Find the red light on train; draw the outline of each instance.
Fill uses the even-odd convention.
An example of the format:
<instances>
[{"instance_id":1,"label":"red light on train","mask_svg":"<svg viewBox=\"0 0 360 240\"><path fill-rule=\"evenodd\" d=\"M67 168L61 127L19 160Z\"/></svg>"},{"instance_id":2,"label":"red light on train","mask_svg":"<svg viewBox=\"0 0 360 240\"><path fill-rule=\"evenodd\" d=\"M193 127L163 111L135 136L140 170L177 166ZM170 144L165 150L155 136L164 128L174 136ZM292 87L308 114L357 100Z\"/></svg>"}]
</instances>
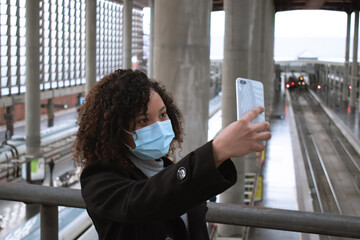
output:
<instances>
[{"instance_id":1,"label":"red light on train","mask_svg":"<svg viewBox=\"0 0 360 240\"><path fill-rule=\"evenodd\" d=\"M288 89L290 88L290 84L287 83L286 86L287 90Z\"/></svg>"},{"instance_id":2,"label":"red light on train","mask_svg":"<svg viewBox=\"0 0 360 240\"><path fill-rule=\"evenodd\" d=\"M317 85L317 89L320 90L321 89L321 85L319 85L321 84Z\"/></svg>"},{"instance_id":3,"label":"red light on train","mask_svg":"<svg viewBox=\"0 0 360 240\"><path fill-rule=\"evenodd\" d=\"M291 85L294 85L296 83L292 82L291 81Z\"/></svg>"},{"instance_id":4,"label":"red light on train","mask_svg":"<svg viewBox=\"0 0 360 240\"><path fill-rule=\"evenodd\" d=\"M352 85L349 85L348 89L349 88L350 91L352 89Z\"/></svg>"}]
</instances>

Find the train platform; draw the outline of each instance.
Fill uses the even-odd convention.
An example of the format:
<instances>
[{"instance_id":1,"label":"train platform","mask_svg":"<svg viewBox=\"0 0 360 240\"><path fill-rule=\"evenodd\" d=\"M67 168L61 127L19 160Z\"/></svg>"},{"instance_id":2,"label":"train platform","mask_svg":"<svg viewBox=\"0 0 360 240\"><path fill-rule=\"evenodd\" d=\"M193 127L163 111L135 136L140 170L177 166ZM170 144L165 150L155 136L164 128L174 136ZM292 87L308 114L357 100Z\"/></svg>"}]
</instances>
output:
<instances>
[{"instance_id":1,"label":"train platform","mask_svg":"<svg viewBox=\"0 0 360 240\"><path fill-rule=\"evenodd\" d=\"M265 163L263 170L263 197L262 201L257 203L256 206L294 210L307 211L313 211L311 198L306 177L305 168L301 157L299 146L299 142L291 105L291 97L285 92L275 94L273 114L270 121L272 137L267 146ZM310 91L313 96L331 119L330 121L344 134L355 149L360 150L359 114L358 109L351 109L346 106L341 107L328 101L324 101L320 94ZM285 239L293 240L298 239L319 239L319 235L257 228L251 228L249 240L268 239L266 240Z\"/></svg>"},{"instance_id":2,"label":"train platform","mask_svg":"<svg viewBox=\"0 0 360 240\"><path fill-rule=\"evenodd\" d=\"M337 126L337 127L344 135L347 139L354 147L356 151L360 154L360 115L358 107L351 108L347 104L341 103L335 100L330 100L321 93L313 92L315 91L310 91L310 92L330 118L333 124Z\"/></svg>"},{"instance_id":3,"label":"train platform","mask_svg":"<svg viewBox=\"0 0 360 240\"><path fill-rule=\"evenodd\" d=\"M272 138L267 142L264 166L261 174L263 178L262 201L256 202L255 206L270 208L275 208L291 210L300 210L297 197L297 186L296 172L298 169L295 164L296 157L293 153L293 146L291 129L292 121L291 108L284 92L280 92L275 95L274 102L274 107L270 121ZM266 239L271 240L279 239L296 240L300 239L300 234L296 232L283 231L259 228L251 228L249 234L249 239L254 240Z\"/></svg>"}]
</instances>

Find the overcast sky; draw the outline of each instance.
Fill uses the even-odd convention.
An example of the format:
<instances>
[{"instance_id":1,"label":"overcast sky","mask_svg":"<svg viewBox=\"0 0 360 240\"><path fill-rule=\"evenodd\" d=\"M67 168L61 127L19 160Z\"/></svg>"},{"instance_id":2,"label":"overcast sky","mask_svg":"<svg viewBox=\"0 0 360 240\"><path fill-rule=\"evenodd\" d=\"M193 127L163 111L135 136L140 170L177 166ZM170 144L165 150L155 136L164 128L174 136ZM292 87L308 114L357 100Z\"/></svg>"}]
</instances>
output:
<instances>
[{"instance_id":1,"label":"overcast sky","mask_svg":"<svg viewBox=\"0 0 360 240\"><path fill-rule=\"evenodd\" d=\"M322 60L340 61L344 62L347 14L343 12L318 10L299 10L295 11L288 11L275 13L275 31L274 56L275 60L290 60L295 59L299 56L312 56L317 57ZM224 15L224 11L217 11L211 13L211 58L219 59L223 58ZM352 14L351 33L353 33L354 23L354 14ZM146 19L149 11L144 9L144 19ZM352 44L351 44L350 57L352 56ZM351 43L354 39L351 35ZM144 25L148 23L144 22Z\"/></svg>"},{"instance_id":2,"label":"overcast sky","mask_svg":"<svg viewBox=\"0 0 360 240\"><path fill-rule=\"evenodd\" d=\"M312 56L317 57L322 60L340 61L344 62L347 14L343 12L318 10L300 10L296 11L288 11L276 13L275 18L275 29L274 58L277 60L290 60L295 59L299 56ZM212 58L222 58L223 52L222 47L224 31L224 12L213 12L211 24L211 40L212 38L211 55ZM354 24L352 19L352 33ZM352 56L352 49L349 54ZM351 36L351 42L354 40Z\"/></svg>"}]
</instances>

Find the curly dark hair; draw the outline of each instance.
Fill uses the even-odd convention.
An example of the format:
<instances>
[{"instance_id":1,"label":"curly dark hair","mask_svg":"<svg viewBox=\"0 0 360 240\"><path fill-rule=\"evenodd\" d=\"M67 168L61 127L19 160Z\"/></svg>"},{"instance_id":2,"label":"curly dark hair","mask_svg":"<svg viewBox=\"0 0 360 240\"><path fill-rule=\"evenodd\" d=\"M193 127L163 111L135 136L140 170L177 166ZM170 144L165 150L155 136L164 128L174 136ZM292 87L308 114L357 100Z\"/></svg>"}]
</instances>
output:
<instances>
[{"instance_id":1,"label":"curly dark hair","mask_svg":"<svg viewBox=\"0 0 360 240\"><path fill-rule=\"evenodd\" d=\"M125 144L126 134L123 130L135 125L135 116L142 111L146 114L151 90L157 92L162 99L166 107L168 116L170 118L175 136L170 146L170 152L166 155L172 157L175 161L175 148L180 147L183 140L183 119L181 113L174 103L172 96L166 91L164 86L157 82L148 78L145 73L138 70L122 70L120 69L103 77L88 93L84 104L78 108L78 119L77 123L79 127L73 147L75 166L79 166L83 168L93 161L100 161L105 165L115 165L125 169L130 167L127 157L130 153L129 149Z\"/></svg>"}]
</instances>

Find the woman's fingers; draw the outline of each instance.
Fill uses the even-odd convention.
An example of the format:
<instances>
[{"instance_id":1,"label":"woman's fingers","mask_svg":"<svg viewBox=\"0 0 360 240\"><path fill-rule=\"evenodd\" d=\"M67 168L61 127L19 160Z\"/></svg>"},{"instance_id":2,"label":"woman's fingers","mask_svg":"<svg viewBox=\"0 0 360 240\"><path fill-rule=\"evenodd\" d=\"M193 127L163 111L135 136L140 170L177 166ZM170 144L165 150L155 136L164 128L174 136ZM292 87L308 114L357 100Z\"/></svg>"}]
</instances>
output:
<instances>
[{"instance_id":1,"label":"woman's fingers","mask_svg":"<svg viewBox=\"0 0 360 240\"><path fill-rule=\"evenodd\" d=\"M257 107L253 109L248 112L242 117L243 119L251 122L252 121L260 114L266 110L262 107Z\"/></svg>"},{"instance_id":2,"label":"woman's fingers","mask_svg":"<svg viewBox=\"0 0 360 240\"><path fill-rule=\"evenodd\" d=\"M270 139L271 137L271 133L269 132L259 132L261 133L257 133L256 137L256 141L266 141Z\"/></svg>"},{"instance_id":3,"label":"woman's fingers","mask_svg":"<svg viewBox=\"0 0 360 240\"><path fill-rule=\"evenodd\" d=\"M270 129L270 125L269 122L259 122L261 123L257 123L253 124L253 127L256 132L261 132L266 131Z\"/></svg>"},{"instance_id":4,"label":"woman's fingers","mask_svg":"<svg viewBox=\"0 0 360 240\"><path fill-rule=\"evenodd\" d=\"M264 111L264 107L256 107L248 112L241 118L238 121L234 122L222 130L219 134L213 141L213 149L214 159L217 166L223 161L230 157L240 157L252 152L259 152L264 150L264 145L261 144L261 141L265 141L271 139L271 133L267 131L270 127L270 125L268 122L252 123L255 118Z\"/></svg>"}]
</instances>

